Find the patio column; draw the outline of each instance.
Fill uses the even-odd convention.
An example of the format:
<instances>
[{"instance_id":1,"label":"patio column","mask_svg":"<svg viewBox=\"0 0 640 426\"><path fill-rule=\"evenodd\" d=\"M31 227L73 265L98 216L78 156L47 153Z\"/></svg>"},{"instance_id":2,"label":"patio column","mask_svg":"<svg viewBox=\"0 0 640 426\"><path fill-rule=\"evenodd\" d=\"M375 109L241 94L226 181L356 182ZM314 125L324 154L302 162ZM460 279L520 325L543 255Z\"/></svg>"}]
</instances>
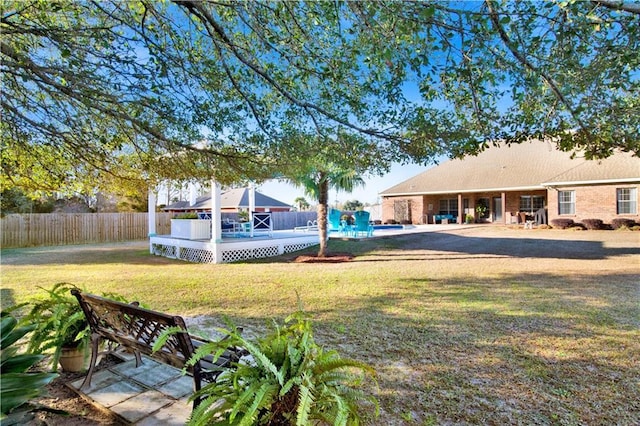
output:
<instances>
[{"instance_id":1,"label":"patio column","mask_svg":"<svg viewBox=\"0 0 640 426\"><path fill-rule=\"evenodd\" d=\"M194 206L196 204L197 200L197 190L196 185L194 182L190 182L189 185L189 204L190 206Z\"/></svg>"},{"instance_id":2,"label":"patio column","mask_svg":"<svg viewBox=\"0 0 640 426\"><path fill-rule=\"evenodd\" d=\"M503 222L505 225L509 223L507 221L506 202L506 194L507 193L503 192L501 194L501 206L502 212Z\"/></svg>"},{"instance_id":3,"label":"patio column","mask_svg":"<svg viewBox=\"0 0 640 426\"><path fill-rule=\"evenodd\" d=\"M155 193L152 189L148 189L148 236L151 237L156 236L156 197ZM150 242L149 250L150 248L150 253L154 253L153 252Z\"/></svg>"},{"instance_id":4,"label":"patio column","mask_svg":"<svg viewBox=\"0 0 640 426\"><path fill-rule=\"evenodd\" d=\"M458 213L457 224L463 224L464 222L464 218L463 203L462 194L458 194Z\"/></svg>"},{"instance_id":5,"label":"patio column","mask_svg":"<svg viewBox=\"0 0 640 426\"><path fill-rule=\"evenodd\" d=\"M212 227L211 238L211 242L214 246L221 242L222 242L221 211L221 189L219 184L213 179L211 179L211 218ZM218 251L216 248L216 260Z\"/></svg>"},{"instance_id":6,"label":"patio column","mask_svg":"<svg viewBox=\"0 0 640 426\"><path fill-rule=\"evenodd\" d=\"M255 186L251 183L250 182L248 189L249 201L248 199L249 204L249 208L250 228L250 237L253 237L253 213L255 210Z\"/></svg>"}]
</instances>

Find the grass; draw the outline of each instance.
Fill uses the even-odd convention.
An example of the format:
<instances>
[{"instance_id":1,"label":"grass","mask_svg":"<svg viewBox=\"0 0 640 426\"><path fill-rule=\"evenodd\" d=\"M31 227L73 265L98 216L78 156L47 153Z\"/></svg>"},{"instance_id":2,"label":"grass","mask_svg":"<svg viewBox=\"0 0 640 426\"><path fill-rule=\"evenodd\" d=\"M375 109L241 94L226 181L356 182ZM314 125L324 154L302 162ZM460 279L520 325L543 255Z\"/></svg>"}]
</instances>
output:
<instances>
[{"instance_id":1,"label":"grass","mask_svg":"<svg viewBox=\"0 0 640 426\"><path fill-rule=\"evenodd\" d=\"M330 241L330 251L355 253L355 261L342 264L299 264L290 262L291 256L266 261L221 265L197 265L151 256L139 245L3 250L2 305L23 301L56 282L69 281L92 292L116 292L158 310L198 319L202 328L212 327L223 314L252 332L259 332L269 318L285 316L296 309L296 291L301 296L307 310L313 314L318 341L340 353L372 364L378 372L378 387L371 389L380 400L382 412L376 424L420 425L443 424L607 424L630 425L640 423L640 271L637 233L542 231L526 233L505 229L501 235L486 237L481 231L405 236L391 239L354 242ZM546 253L552 245L559 255Z\"/></svg>"}]
</instances>

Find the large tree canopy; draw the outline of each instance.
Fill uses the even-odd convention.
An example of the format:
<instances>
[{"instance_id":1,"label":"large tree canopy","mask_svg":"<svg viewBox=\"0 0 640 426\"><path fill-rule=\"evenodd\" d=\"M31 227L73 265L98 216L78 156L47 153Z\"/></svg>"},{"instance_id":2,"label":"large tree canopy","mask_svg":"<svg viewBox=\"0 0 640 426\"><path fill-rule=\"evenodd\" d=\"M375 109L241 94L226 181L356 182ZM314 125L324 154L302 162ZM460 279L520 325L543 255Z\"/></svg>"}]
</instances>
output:
<instances>
[{"instance_id":1,"label":"large tree canopy","mask_svg":"<svg viewBox=\"0 0 640 426\"><path fill-rule=\"evenodd\" d=\"M358 172L383 172L391 161L427 162L438 156L472 154L498 139L517 142L532 136L554 137L563 150L584 150L591 158L607 157L617 148L640 154L640 7L629 1L493 2L393 2L270 2L146 1L6 0L2 2L0 29L3 185L50 189L108 182L120 176L130 181L214 176L224 183L282 175L295 176L318 167L306 160L341 154L341 166Z\"/></svg>"}]
</instances>

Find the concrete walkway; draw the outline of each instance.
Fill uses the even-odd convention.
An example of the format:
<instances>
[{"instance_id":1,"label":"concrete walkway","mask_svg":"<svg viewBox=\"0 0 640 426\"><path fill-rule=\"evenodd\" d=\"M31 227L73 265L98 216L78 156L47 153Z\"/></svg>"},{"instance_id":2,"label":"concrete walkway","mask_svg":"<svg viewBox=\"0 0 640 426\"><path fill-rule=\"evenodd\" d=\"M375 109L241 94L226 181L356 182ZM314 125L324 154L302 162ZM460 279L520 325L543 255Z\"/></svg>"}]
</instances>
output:
<instances>
[{"instance_id":1,"label":"concrete walkway","mask_svg":"<svg viewBox=\"0 0 640 426\"><path fill-rule=\"evenodd\" d=\"M143 356L143 364L136 368L134 359L129 359L123 362L95 372L90 385L80 390L84 377L68 383L67 386L98 408L111 413L122 423L147 426L160 425L184 425L192 411L192 403L187 401L193 392L193 380L191 376L186 376L178 369L155 361L150 358Z\"/></svg>"}]
</instances>

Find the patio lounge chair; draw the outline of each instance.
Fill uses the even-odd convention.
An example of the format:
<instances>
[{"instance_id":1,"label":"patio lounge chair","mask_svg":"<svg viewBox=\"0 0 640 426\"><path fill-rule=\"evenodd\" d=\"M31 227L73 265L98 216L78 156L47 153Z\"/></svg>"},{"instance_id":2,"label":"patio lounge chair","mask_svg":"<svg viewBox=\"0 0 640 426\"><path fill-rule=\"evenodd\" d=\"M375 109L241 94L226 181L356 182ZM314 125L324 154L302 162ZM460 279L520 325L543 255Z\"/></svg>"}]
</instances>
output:
<instances>
[{"instance_id":1,"label":"patio lounge chair","mask_svg":"<svg viewBox=\"0 0 640 426\"><path fill-rule=\"evenodd\" d=\"M343 228L342 224L341 223L341 213L339 210L335 209L330 209L328 216L329 227L329 231L331 231L342 232Z\"/></svg>"},{"instance_id":2,"label":"patio lounge chair","mask_svg":"<svg viewBox=\"0 0 640 426\"><path fill-rule=\"evenodd\" d=\"M236 231L235 222L227 218L226 218L222 220L221 227L221 231L224 233L233 233Z\"/></svg>"},{"instance_id":3,"label":"patio lounge chair","mask_svg":"<svg viewBox=\"0 0 640 426\"><path fill-rule=\"evenodd\" d=\"M367 237L372 236L373 230L373 226L369 223L370 213L365 211L356 211L354 214L355 219L354 234L356 237L361 234L363 234Z\"/></svg>"}]
</instances>

